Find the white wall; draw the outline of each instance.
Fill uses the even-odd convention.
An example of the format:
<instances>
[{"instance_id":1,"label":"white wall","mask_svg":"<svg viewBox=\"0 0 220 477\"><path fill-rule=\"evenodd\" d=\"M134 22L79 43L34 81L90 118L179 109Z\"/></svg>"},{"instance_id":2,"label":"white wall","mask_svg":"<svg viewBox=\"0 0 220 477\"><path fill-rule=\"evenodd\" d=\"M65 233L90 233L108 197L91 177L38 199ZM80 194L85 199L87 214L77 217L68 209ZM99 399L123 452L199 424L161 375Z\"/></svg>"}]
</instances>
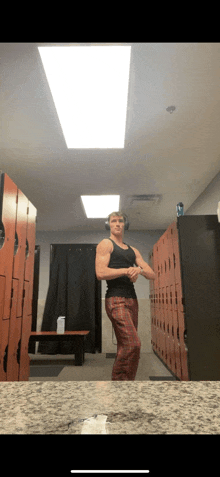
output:
<instances>
[{"instance_id":1,"label":"white wall","mask_svg":"<svg viewBox=\"0 0 220 477\"><path fill-rule=\"evenodd\" d=\"M109 232L103 230L103 232L57 232L53 231L49 232L36 232L36 245L40 245L40 270L39 289L38 312L37 329L40 330L42 319L49 283L50 255L50 244L55 243L93 243L97 244L104 238L109 237ZM138 330L142 345L142 352L151 352L150 308L149 293L149 281L140 275L135 285L135 287L139 303L139 321ZM152 249L154 244L164 232L164 230L160 231L125 231L124 241L130 245L136 247L142 255L144 260L148 262L149 253ZM115 337L112 338L112 325L106 314L104 301L106 289L106 282L102 280L102 352L114 352L116 348L115 343Z\"/></svg>"},{"instance_id":2,"label":"white wall","mask_svg":"<svg viewBox=\"0 0 220 477\"><path fill-rule=\"evenodd\" d=\"M37 329L40 329L43 312L49 284L50 252L50 243L98 243L104 238L108 237L109 233L105 231L103 225L103 232L57 232L53 231L49 232L36 232L36 244L40 246L40 279L39 290L38 313L38 322ZM151 343L150 308L149 293L149 281L140 276L135 284L135 287L139 303L139 321L138 332L142 343L141 352L152 352ZM220 171L203 192L185 213L187 215L204 215L217 214L217 205L220 200ZM148 263L149 258L149 253L153 247L165 230L157 230L155 231L129 231L125 232L124 241L130 245L136 247ZM104 301L106 286L106 282L102 281L102 352L112 352L116 350L115 339L114 334L112 339L112 326L105 312ZM175 210L176 204L174 204L174 220L175 218Z\"/></svg>"}]
</instances>

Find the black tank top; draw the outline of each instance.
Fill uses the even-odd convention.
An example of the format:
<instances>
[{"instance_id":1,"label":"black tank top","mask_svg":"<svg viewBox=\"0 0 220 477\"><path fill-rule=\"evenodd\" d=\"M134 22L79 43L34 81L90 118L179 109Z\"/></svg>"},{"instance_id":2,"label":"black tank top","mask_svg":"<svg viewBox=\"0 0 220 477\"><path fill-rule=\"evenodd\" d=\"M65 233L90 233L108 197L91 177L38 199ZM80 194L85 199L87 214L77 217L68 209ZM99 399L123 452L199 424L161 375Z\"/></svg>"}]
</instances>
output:
<instances>
[{"instance_id":1,"label":"black tank top","mask_svg":"<svg viewBox=\"0 0 220 477\"><path fill-rule=\"evenodd\" d=\"M118 297L137 298L135 290L134 285L127 276L123 276L115 279L110 280L106 280L107 286L106 298L117 296ZM136 256L134 252L130 246L126 244L129 248L125 250L120 247L111 239L109 239L113 244L113 251L111 254L110 261L108 267L116 269L132 267L135 263Z\"/></svg>"}]
</instances>

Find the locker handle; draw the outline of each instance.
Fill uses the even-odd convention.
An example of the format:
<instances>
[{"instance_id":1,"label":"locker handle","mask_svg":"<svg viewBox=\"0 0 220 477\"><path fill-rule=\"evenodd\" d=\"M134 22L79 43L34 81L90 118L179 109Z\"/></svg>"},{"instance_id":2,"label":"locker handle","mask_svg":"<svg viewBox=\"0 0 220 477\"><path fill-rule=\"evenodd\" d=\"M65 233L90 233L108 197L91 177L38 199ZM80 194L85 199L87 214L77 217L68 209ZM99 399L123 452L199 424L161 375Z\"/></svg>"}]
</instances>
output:
<instances>
[{"instance_id":1,"label":"locker handle","mask_svg":"<svg viewBox=\"0 0 220 477\"><path fill-rule=\"evenodd\" d=\"M7 367L8 351L8 344L5 349L5 351L3 361L3 367L5 374L7 371Z\"/></svg>"},{"instance_id":2,"label":"locker handle","mask_svg":"<svg viewBox=\"0 0 220 477\"><path fill-rule=\"evenodd\" d=\"M17 359L17 363L20 364L20 358L21 344L21 339L20 339L18 344L17 353L17 357L16 355Z\"/></svg>"},{"instance_id":3,"label":"locker handle","mask_svg":"<svg viewBox=\"0 0 220 477\"><path fill-rule=\"evenodd\" d=\"M14 289L12 287L11 289L11 293L10 306L10 310L12 308L13 294Z\"/></svg>"},{"instance_id":4,"label":"locker handle","mask_svg":"<svg viewBox=\"0 0 220 477\"><path fill-rule=\"evenodd\" d=\"M5 239L5 231L4 226L2 221L0 221L0 250L3 247Z\"/></svg>"},{"instance_id":5,"label":"locker handle","mask_svg":"<svg viewBox=\"0 0 220 477\"><path fill-rule=\"evenodd\" d=\"M179 327L177 327L177 338L179 341Z\"/></svg>"},{"instance_id":6,"label":"locker handle","mask_svg":"<svg viewBox=\"0 0 220 477\"><path fill-rule=\"evenodd\" d=\"M22 309L23 311L24 303L25 293L25 289L23 289L22 303Z\"/></svg>"},{"instance_id":7,"label":"locker handle","mask_svg":"<svg viewBox=\"0 0 220 477\"><path fill-rule=\"evenodd\" d=\"M185 350L188 351L187 340L187 332L188 331L184 330L184 340Z\"/></svg>"}]
</instances>

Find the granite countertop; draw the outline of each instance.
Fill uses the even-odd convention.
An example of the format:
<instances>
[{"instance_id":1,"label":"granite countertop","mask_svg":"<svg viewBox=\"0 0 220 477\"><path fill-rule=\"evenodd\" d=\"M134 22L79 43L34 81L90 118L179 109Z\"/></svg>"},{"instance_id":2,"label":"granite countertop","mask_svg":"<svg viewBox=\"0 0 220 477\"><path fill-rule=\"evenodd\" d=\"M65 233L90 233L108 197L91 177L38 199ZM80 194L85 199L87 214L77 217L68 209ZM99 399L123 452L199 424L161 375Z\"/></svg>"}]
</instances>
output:
<instances>
[{"instance_id":1,"label":"granite countertop","mask_svg":"<svg viewBox=\"0 0 220 477\"><path fill-rule=\"evenodd\" d=\"M91 418L95 419L99 416L105 416L106 434L220 434L220 382L197 382L148 382L135 381L107 382L103 381L71 382L36 382L0 382L0 434L81 434L84 423Z\"/></svg>"}]
</instances>

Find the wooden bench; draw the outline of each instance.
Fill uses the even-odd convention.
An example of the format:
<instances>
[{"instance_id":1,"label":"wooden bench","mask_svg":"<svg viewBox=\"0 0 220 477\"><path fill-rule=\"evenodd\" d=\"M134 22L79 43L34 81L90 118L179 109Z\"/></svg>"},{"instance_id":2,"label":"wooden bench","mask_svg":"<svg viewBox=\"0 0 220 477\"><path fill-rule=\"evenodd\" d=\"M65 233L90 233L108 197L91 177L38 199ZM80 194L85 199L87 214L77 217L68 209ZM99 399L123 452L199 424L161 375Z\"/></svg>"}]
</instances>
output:
<instances>
[{"instance_id":1,"label":"wooden bench","mask_svg":"<svg viewBox=\"0 0 220 477\"><path fill-rule=\"evenodd\" d=\"M30 337L29 341L33 342L34 341L44 341L61 340L59 341L66 340L71 340L74 342L75 346L75 366L82 366L82 365L84 361L84 339L86 335L88 335L89 331L65 331L64 334L59 334L58 335L56 331L45 331L35 332L31 331Z\"/></svg>"}]
</instances>

